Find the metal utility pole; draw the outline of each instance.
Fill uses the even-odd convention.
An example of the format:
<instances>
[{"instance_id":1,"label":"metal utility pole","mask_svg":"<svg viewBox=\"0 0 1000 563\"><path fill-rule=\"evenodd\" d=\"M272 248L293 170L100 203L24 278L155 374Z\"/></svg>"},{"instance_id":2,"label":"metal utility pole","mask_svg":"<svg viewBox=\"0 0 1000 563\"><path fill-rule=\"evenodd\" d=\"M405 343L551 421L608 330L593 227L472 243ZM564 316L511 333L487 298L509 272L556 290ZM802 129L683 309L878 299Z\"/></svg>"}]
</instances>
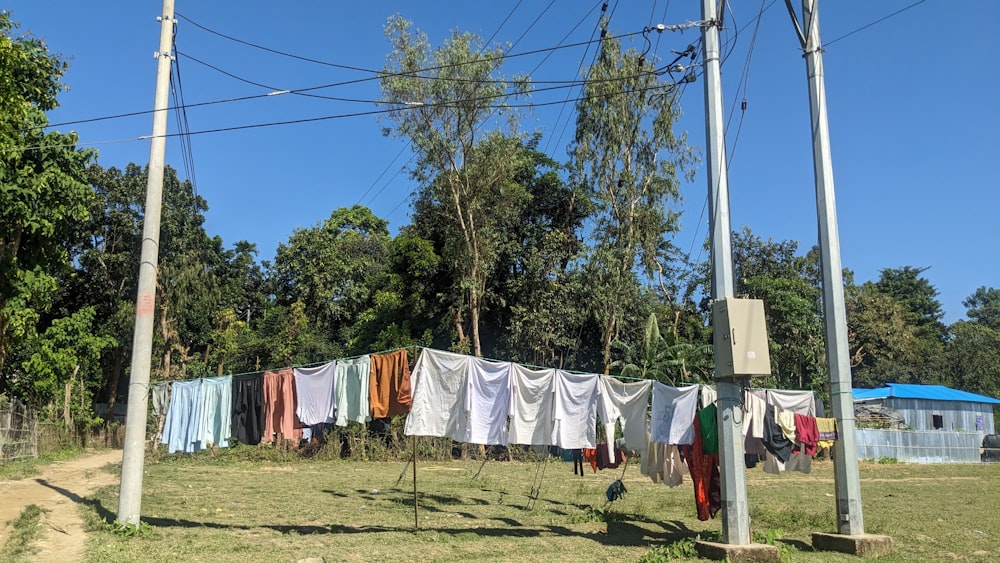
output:
<instances>
[{"instance_id":1,"label":"metal utility pole","mask_svg":"<svg viewBox=\"0 0 1000 563\"><path fill-rule=\"evenodd\" d=\"M704 46L706 133L711 241L712 283L712 299L716 301L734 297L729 200L720 69L719 25L715 0L702 0L702 31ZM740 396L741 388L734 380L717 379L719 444L722 508L723 543L741 545L751 544L746 489ZM715 351L716 373L722 373L723 355L719 353L719 346L729 346L715 330Z\"/></svg>"},{"instance_id":2,"label":"metal utility pole","mask_svg":"<svg viewBox=\"0 0 1000 563\"><path fill-rule=\"evenodd\" d=\"M854 407L839 238L829 133L817 0L802 0L802 28L797 20L790 0L785 1L791 15L803 49L806 62L811 114L811 126L823 283L823 298L827 361L829 372L831 407L838 424L839 438L834 445L834 459L838 533L852 536L864 534L864 529L855 430Z\"/></svg>"},{"instance_id":3,"label":"metal utility pole","mask_svg":"<svg viewBox=\"0 0 1000 563\"><path fill-rule=\"evenodd\" d=\"M149 379L151 363L162 195L168 100L174 23L174 0L163 0L162 15L158 18L161 24L156 85L143 230L130 375L124 449L120 489L118 519L121 523L135 526L139 525L141 505Z\"/></svg>"}]
</instances>

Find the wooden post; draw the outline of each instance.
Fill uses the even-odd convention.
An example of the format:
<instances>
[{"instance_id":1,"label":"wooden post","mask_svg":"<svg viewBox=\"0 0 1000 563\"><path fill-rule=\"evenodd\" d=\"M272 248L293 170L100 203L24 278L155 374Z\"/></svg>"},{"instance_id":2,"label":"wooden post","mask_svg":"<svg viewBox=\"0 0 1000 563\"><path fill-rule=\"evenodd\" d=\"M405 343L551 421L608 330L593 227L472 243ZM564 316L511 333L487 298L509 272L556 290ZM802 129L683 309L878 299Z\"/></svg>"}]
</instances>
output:
<instances>
[{"instance_id":1,"label":"wooden post","mask_svg":"<svg viewBox=\"0 0 1000 563\"><path fill-rule=\"evenodd\" d=\"M419 529L418 516L417 482L416 477L417 444L417 437L415 434L412 438L412 456L413 478L413 488L414 510L414 523L415 529Z\"/></svg>"}]
</instances>

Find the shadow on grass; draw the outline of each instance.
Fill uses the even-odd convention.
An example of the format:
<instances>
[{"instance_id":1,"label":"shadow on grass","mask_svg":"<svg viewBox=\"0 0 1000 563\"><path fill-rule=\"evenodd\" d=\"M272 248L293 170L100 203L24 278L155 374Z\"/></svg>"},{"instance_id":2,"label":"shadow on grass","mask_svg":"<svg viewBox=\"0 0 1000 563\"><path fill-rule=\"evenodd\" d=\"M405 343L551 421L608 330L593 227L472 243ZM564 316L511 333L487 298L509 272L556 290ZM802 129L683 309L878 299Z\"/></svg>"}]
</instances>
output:
<instances>
[{"instance_id":1,"label":"shadow on grass","mask_svg":"<svg viewBox=\"0 0 1000 563\"><path fill-rule=\"evenodd\" d=\"M410 534L428 532L457 536L475 535L480 537L505 538L526 538L548 536L588 538L602 545L625 546L660 546L706 534L691 530L681 521L658 521L639 517L634 521L659 527L663 531L654 531L625 519L608 522L599 530L587 531L576 530L560 525L548 525L526 526L515 519L504 517L485 518L465 512L454 513L468 519L482 519L485 525L490 519L505 527L450 528L424 527L416 530L412 527L370 526L353 526L341 524L319 525L306 525L236 524L158 517L143 517L142 521L156 528L202 528L222 530L241 530L245 531L267 529L283 534L313 535L320 534L397 533ZM47 483L41 483L92 509L106 522L113 522L116 516L100 499L82 498L70 492ZM805 544L792 540L779 540L805 551ZM438 507L421 506L421 510L445 512ZM596 526L602 522L593 522Z\"/></svg>"}]
</instances>

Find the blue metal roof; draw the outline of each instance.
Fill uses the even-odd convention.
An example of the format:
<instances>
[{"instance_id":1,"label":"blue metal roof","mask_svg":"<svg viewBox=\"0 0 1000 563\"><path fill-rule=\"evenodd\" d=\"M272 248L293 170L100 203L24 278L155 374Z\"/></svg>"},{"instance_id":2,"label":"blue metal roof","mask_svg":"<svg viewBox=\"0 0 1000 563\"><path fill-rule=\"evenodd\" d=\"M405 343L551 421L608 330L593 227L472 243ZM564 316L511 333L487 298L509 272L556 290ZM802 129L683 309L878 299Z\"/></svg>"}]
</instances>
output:
<instances>
[{"instance_id":1,"label":"blue metal roof","mask_svg":"<svg viewBox=\"0 0 1000 563\"><path fill-rule=\"evenodd\" d=\"M887 383L885 387L873 389L852 389L855 401L890 398L940 400L974 402L979 403L1000 404L1000 400L993 398L969 392L954 389L939 385L926 385Z\"/></svg>"}]
</instances>

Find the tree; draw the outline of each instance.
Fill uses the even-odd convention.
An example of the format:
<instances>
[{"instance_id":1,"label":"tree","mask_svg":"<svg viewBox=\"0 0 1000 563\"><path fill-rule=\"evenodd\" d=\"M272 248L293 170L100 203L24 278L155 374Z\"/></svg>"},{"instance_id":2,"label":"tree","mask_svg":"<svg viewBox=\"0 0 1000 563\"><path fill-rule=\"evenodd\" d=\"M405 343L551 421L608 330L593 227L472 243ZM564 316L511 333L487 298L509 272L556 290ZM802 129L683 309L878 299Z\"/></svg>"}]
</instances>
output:
<instances>
[{"instance_id":1,"label":"tree","mask_svg":"<svg viewBox=\"0 0 1000 563\"><path fill-rule=\"evenodd\" d=\"M930 267L921 268L909 266L898 268L888 268L880 270L880 277L875 286L883 293L892 297L903 306L909 322L915 326L918 338L944 342L948 330L941 321L944 316L942 305L937 299L938 291L927 279L920 275Z\"/></svg>"},{"instance_id":2,"label":"tree","mask_svg":"<svg viewBox=\"0 0 1000 563\"><path fill-rule=\"evenodd\" d=\"M914 353L914 327L907 322L906 313L902 305L890 296L880 292L875 284L868 282L860 286L848 285L845 289L848 335L853 382L857 386L876 387L888 382L904 382L910 370L909 366Z\"/></svg>"},{"instance_id":3,"label":"tree","mask_svg":"<svg viewBox=\"0 0 1000 563\"><path fill-rule=\"evenodd\" d=\"M950 384L964 390L1000 399L1000 331L977 322L960 321L953 324L950 328L953 337L947 345L948 365L955 375Z\"/></svg>"},{"instance_id":4,"label":"tree","mask_svg":"<svg viewBox=\"0 0 1000 563\"><path fill-rule=\"evenodd\" d=\"M349 338L349 330L357 320L359 314L370 306L377 282L385 267L389 237L387 222L377 217L365 206L356 205L350 208L341 208L333 211L327 220L309 229L297 229L287 243L279 244L271 272L279 304L286 306L301 302L312 326L326 332L329 338L346 342Z\"/></svg>"},{"instance_id":5,"label":"tree","mask_svg":"<svg viewBox=\"0 0 1000 563\"><path fill-rule=\"evenodd\" d=\"M511 152L520 141L516 134L516 114L504 108L506 98L525 91L526 80L507 81L498 72L503 59L501 49L485 49L479 36L456 31L439 47L432 49L425 34L412 29L412 23L397 15L387 21L386 34L392 47L380 80L390 125L383 133L407 139L416 158L413 176L420 184L418 199L424 200L427 212L439 214L445 221L445 246L437 250L447 262L455 266L454 290L451 311L459 349L468 346L475 355L482 355L480 328L486 286L495 266L495 241L500 232L497 223L509 201L523 198L523 188L510 180L520 164L510 157L524 154L519 151ZM507 115L508 134L493 132L481 133L489 120Z\"/></svg>"},{"instance_id":6,"label":"tree","mask_svg":"<svg viewBox=\"0 0 1000 563\"><path fill-rule=\"evenodd\" d=\"M66 63L48 51L43 41L29 35L13 36L17 26L6 12L0 12L0 163L0 276L0 393L7 389L5 363L12 346L31 333L42 312L49 310L57 287L56 276L70 265L64 243L73 224L87 218L87 206L91 194L84 180L85 165L93 158L93 151L76 149L76 135L44 131L47 121L44 112L57 107L57 94L65 88L60 80L67 67Z\"/></svg>"},{"instance_id":7,"label":"tree","mask_svg":"<svg viewBox=\"0 0 1000 563\"><path fill-rule=\"evenodd\" d=\"M995 330L1000 330L1000 289L989 287L981 286L970 296L963 301L963 305L967 308L967 317L972 321Z\"/></svg>"},{"instance_id":8,"label":"tree","mask_svg":"<svg viewBox=\"0 0 1000 563\"><path fill-rule=\"evenodd\" d=\"M693 160L692 151L686 144L686 136L676 134L674 128L680 112L673 85L662 81L657 74L644 65L642 55L635 50L623 51L619 40L609 35L601 44L599 56L589 70L583 97L577 106L576 135L570 148L572 180L593 203L595 212L592 249L588 260L588 271L594 292L593 310L601 326L601 344L605 373L611 364L611 344L619 335L629 302L635 301L638 289L637 269L649 276L665 277L662 264L668 261L672 248L668 239L679 229L677 212L671 207L679 198L679 177Z\"/></svg>"}]
</instances>

